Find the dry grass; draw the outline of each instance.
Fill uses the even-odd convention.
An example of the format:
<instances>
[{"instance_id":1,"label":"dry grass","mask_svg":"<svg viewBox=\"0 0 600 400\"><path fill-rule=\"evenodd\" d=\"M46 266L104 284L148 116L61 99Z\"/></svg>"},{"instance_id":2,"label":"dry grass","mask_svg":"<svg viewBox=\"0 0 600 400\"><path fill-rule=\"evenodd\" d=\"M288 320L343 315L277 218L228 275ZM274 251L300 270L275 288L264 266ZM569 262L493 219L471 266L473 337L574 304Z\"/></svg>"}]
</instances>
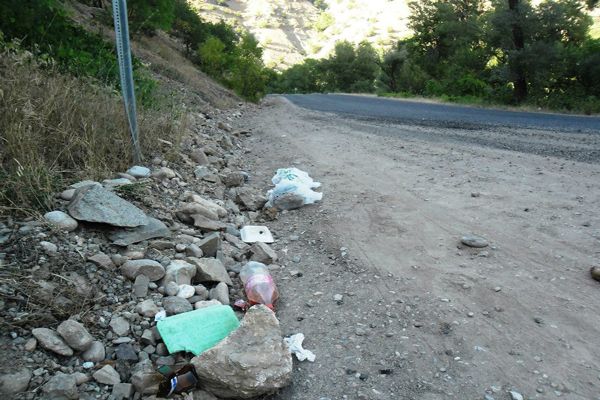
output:
<instances>
[{"instance_id":1,"label":"dry grass","mask_svg":"<svg viewBox=\"0 0 600 400\"><path fill-rule=\"evenodd\" d=\"M120 98L113 90L99 86L91 81L58 74L50 68L42 68L26 54L6 51L0 54L0 179L0 213L28 210L46 210L52 206L52 195L67 183L74 180L108 178L113 172L126 170L132 164L131 147L128 127ZM157 139L163 138L178 144L185 119L175 113L173 107L164 106L152 111L139 111L140 142L145 155L153 155L159 147Z\"/></svg>"}]
</instances>

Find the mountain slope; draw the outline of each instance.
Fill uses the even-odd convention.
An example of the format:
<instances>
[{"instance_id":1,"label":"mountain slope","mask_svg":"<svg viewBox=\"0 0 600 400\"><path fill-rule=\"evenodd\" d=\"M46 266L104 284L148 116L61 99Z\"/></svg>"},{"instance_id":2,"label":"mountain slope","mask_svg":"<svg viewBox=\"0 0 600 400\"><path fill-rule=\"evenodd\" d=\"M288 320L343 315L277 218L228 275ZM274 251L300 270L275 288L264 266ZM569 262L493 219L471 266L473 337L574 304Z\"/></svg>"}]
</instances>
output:
<instances>
[{"instance_id":1,"label":"mountain slope","mask_svg":"<svg viewBox=\"0 0 600 400\"><path fill-rule=\"evenodd\" d=\"M268 66L280 69L297 63L308 57L319 58L329 55L337 41L346 40L356 43L366 40L380 47L390 46L399 38L408 34L407 24L408 8L406 0L325 0L320 3L327 5L325 9L320 8L308 0L287 1L283 0L191 0L204 19L215 21L223 20L231 24L247 29L256 36L265 50L264 59Z\"/></svg>"}]
</instances>

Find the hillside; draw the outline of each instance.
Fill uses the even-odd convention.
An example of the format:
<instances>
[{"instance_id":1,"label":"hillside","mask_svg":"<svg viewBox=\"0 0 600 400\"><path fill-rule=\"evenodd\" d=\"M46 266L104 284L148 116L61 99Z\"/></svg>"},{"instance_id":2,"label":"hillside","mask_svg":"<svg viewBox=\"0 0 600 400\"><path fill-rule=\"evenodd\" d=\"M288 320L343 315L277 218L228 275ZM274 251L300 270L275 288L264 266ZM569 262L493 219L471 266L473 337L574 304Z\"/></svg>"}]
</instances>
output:
<instances>
[{"instance_id":1,"label":"hillside","mask_svg":"<svg viewBox=\"0 0 600 400\"><path fill-rule=\"evenodd\" d=\"M346 40L356 43L366 40L380 47L390 46L399 38L408 34L407 23L408 9L406 0L374 0L368 1L346 0L325 0L326 7L319 8L309 0L288 1L280 0L235 0L231 1L213 0L191 0L203 18L213 21L224 20L229 23L249 30L256 36L265 50L264 58L267 65L280 69L297 63L308 57L320 58L328 55L338 40Z\"/></svg>"}]
</instances>

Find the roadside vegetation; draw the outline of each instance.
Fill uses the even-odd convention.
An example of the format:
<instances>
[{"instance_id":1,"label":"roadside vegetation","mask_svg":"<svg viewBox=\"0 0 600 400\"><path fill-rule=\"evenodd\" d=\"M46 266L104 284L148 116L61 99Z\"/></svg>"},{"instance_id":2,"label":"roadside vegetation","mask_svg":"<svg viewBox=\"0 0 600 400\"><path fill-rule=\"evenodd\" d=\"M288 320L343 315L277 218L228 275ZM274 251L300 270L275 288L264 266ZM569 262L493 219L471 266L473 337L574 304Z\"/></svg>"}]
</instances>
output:
<instances>
[{"instance_id":1,"label":"roadside vegetation","mask_svg":"<svg viewBox=\"0 0 600 400\"><path fill-rule=\"evenodd\" d=\"M410 2L411 13L409 21L415 35L399 42L389 52L376 51L366 43L356 45L346 42L339 42L333 54L327 59L306 61L274 76L270 84L270 91L278 93L338 92L376 93L387 96L403 97L422 96L463 103L529 105L547 109L591 114L600 112L600 40L591 36L593 21L585 11L586 7L598 6L596 1L562 0L544 1L535 7L527 0L461 1L423 0Z\"/></svg>"}]
</instances>

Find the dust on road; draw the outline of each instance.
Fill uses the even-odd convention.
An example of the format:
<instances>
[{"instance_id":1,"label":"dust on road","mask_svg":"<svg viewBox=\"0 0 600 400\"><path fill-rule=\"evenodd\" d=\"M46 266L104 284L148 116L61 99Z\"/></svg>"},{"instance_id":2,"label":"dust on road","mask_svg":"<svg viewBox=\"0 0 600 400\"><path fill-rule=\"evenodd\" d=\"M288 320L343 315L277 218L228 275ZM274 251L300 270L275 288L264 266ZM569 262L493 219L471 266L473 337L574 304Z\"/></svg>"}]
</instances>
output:
<instances>
[{"instance_id":1,"label":"dust on road","mask_svg":"<svg viewBox=\"0 0 600 400\"><path fill-rule=\"evenodd\" d=\"M318 355L315 364L300 364L292 386L274 398L285 399L482 399L486 394L497 400L510 399L509 390L515 390L529 399L600 399L600 316L597 305L600 284L590 278L589 269L600 259L600 165L557 157L482 146L469 141L451 140L457 136L483 137L492 140L506 140L506 132L449 129L362 121L301 109L281 98L270 98L248 123L254 133L249 146L257 180L269 181L266 172L294 164L323 183L324 199L321 204L285 214L272 224L280 239L276 246L282 256L282 270L276 275L284 290L279 316L288 333L305 332L306 346ZM555 133L536 132L529 145L550 148L554 142L566 147L570 139ZM471 233L486 237L491 245L484 249L471 249L460 244L460 236ZM509 134L526 145L532 131L513 131ZM342 305L332 301L333 294L344 294ZM597 141L586 142L592 152L598 152ZM302 278L288 272L293 269L302 271Z\"/></svg>"}]
</instances>

